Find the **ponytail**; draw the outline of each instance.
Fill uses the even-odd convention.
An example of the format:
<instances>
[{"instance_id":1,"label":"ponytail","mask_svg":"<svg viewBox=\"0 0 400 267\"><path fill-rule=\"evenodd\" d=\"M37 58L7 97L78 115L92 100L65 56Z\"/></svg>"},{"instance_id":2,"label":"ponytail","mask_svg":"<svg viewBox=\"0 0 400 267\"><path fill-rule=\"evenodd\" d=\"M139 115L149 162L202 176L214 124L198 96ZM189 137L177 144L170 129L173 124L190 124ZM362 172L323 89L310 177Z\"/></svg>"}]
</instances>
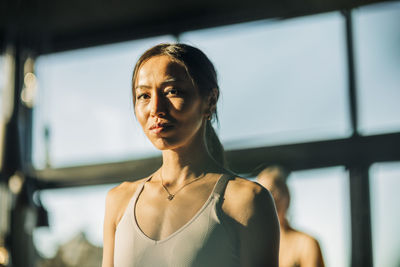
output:
<instances>
[{"instance_id":1,"label":"ponytail","mask_svg":"<svg viewBox=\"0 0 400 267\"><path fill-rule=\"evenodd\" d=\"M212 125L210 120L206 120L206 129L205 138L206 144L208 151L215 161L219 163L220 165L224 167L226 166L226 162L224 150L223 146L220 141Z\"/></svg>"}]
</instances>

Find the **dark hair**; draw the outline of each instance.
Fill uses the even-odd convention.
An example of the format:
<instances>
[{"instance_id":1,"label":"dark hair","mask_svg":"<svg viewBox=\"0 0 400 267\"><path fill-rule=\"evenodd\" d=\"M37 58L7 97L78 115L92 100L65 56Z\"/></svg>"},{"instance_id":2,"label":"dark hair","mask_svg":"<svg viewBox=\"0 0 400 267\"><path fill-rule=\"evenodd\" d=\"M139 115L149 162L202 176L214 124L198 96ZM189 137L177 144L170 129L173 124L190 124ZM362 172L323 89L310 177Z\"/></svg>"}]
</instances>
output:
<instances>
[{"instance_id":1,"label":"dark hair","mask_svg":"<svg viewBox=\"0 0 400 267\"><path fill-rule=\"evenodd\" d=\"M216 71L212 63L202 51L190 45L178 43L161 43L151 48L144 52L137 62L134 69L132 79L132 90L134 105L136 100L134 87L139 69L147 60L153 57L165 55L170 57L173 60L182 65L185 69L194 86L198 89L201 96L204 97L212 96L211 100L213 108L210 112L210 119L218 121L216 106L219 96L219 89ZM218 162L223 165L225 165L225 160L223 147L211 123L211 120L207 120L206 125L206 133L205 135L207 148L211 156Z\"/></svg>"}]
</instances>

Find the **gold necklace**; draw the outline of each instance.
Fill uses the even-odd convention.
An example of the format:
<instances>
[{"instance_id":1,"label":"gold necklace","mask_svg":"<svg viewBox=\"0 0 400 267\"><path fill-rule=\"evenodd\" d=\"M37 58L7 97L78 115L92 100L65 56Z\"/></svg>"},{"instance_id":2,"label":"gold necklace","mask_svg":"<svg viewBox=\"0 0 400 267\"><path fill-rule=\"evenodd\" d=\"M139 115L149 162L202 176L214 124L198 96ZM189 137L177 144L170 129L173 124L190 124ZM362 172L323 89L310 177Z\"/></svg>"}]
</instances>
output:
<instances>
[{"instance_id":1,"label":"gold necklace","mask_svg":"<svg viewBox=\"0 0 400 267\"><path fill-rule=\"evenodd\" d=\"M185 184L174 193L172 194L164 184L163 182L163 178L161 173L160 171L161 182L162 186L167 193L168 195L167 199L170 201L173 200L177 193L181 190L188 185L205 177L205 174L203 177L199 178L193 180L188 183Z\"/></svg>"}]
</instances>

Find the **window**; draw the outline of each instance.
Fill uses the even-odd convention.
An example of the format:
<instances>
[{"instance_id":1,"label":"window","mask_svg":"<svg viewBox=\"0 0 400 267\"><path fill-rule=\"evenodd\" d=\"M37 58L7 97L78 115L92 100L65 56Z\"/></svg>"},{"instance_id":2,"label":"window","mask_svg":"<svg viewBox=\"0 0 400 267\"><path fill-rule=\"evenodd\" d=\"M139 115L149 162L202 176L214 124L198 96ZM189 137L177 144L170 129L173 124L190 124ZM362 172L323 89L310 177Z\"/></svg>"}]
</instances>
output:
<instances>
[{"instance_id":1,"label":"window","mask_svg":"<svg viewBox=\"0 0 400 267\"><path fill-rule=\"evenodd\" d=\"M0 54L0 151L3 151L2 145L3 147L4 129L4 115L5 117L4 110L4 106L5 102L4 98L5 90L5 78L6 80L5 73L5 64L3 55ZM2 152L0 152L0 162L2 162ZM1 168L1 163L0 165L0 170Z\"/></svg>"},{"instance_id":2,"label":"window","mask_svg":"<svg viewBox=\"0 0 400 267\"><path fill-rule=\"evenodd\" d=\"M0 93L1 94L0 96L2 96L4 88L5 82L5 62L4 57L1 53L0 55L0 90L1 88Z\"/></svg>"},{"instance_id":3,"label":"window","mask_svg":"<svg viewBox=\"0 0 400 267\"><path fill-rule=\"evenodd\" d=\"M399 228L400 222L400 212L398 205L400 202L400 197L398 190L400 187L400 162L394 162L390 163L378 163L373 165L370 170L371 209L372 215L372 225L373 253L374 266L399 266L400 262L400 257L398 252L400 251L400 232Z\"/></svg>"},{"instance_id":4,"label":"window","mask_svg":"<svg viewBox=\"0 0 400 267\"><path fill-rule=\"evenodd\" d=\"M55 256L59 246L65 244L83 232L89 242L95 246L102 247L103 242L102 237L105 202L105 198L108 190L115 186L114 184L108 185L90 186L75 188L59 189L45 190L40 192L40 198L43 205L49 213L49 228L37 228L34 233L34 243L40 255L45 258L52 258Z\"/></svg>"},{"instance_id":5,"label":"window","mask_svg":"<svg viewBox=\"0 0 400 267\"><path fill-rule=\"evenodd\" d=\"M160 37L79 50L40 56L37 61L36 68L39 85L38 103L34 115L34 131L33 158L36 168L42 168L47 164L56 167L104 162L112 162L149 156L158 153L149 142L142 132L134 117L131 92L131 77L134 65L139 56L149 47L158 43L175 40L169 36ZM50 155L47 159L46 163L46 152Z\"/></svg>"},{"instance_id":6,"label":"window","mask_svg":"<svg viewBox=\"0 0 400 267\"><path fill-rule=\"evenodd\" d=\"M291 195L291 201L289 211L289 222L291 226L314 237L319 241L325 262L325 266L348 266L350 262L350 250L351 246L350 229L350 213L348 185L348 174L343 167L327 168L292 172L288 179L288 184ZM376 265L379 266L387 266L385 265Z\"/></svg>"},{"instance_id":7,"label":"window","mask_svg":"<svg viewBox=\"0 0 400 267\"><path fill-rule=\"evenodd\" d=\"M360 8L354 11L354 35L357 77L357 81L359 100L359 126L361 134L375 134L400 131L400 104L399 106L400 95L400 2L394 2Z\"/></svg>"},{"instance_id":8,"label":"window","mask_svg":"<svg viewBox=\"0 0 400 267\"><path fill-rule=\"evenodd\" d=\"M343 17L338 13L325 14L280 21L262 21L184 33L179 37L182 41L195 45L204 51L215 64L219 75L222 98L219 104L220 136L226 148L253 147L281 143L288 143L346 137L350 134L347 103L347 75Z\"/></svg>"},{"instance_id":9,"label":"window","mask_svg":"<svg viewBox=\"0 0 400 267\"><path fill-rule=\"evenodd\" d=\"M3 147L5 140L5 127L12 114L13 108L13 100L14 98L12 88L13 82L13 60L10 50L6 50L4 54L0 54L0 169L2 168L4 148Z\"/></svg>"}]
</instances>

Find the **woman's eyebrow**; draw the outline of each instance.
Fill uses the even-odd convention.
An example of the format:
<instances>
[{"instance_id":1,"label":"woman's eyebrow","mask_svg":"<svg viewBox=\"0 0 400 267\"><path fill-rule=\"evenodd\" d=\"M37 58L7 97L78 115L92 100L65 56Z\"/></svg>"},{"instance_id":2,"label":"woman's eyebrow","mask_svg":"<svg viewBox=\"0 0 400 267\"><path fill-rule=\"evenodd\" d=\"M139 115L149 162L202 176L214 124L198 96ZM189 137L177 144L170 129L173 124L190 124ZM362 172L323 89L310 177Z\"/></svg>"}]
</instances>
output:
<instances>
[{"instance_id":1,"label":"woman's eyebrow","mask_svg":"<svg viewBox=\"0 0 400 267\"><path fill-rule=\"evenodd\" d=\"M166 85L174 83L183 83L187 81L184 79L172 77L170 78L165 79L162 83L162 85Z\"/></svg>"},{"instance_id":2,"label":"woman's eyebrow","mask_svg":"<svg viewBox=\"0 0 400 267\"><path fill-rule=\"evenodd\" d=\"M146 85L137 85L135 88L135 90L142 89L147 89L152 88L150 86Z\"/></svg>"},{"instance_id":3,"label":"woman's eyebrow","mask_svg":"<svg viewBox=\"0 0 400 267\"><path fill-rule=\"evenodd\" d=\"M171 83L179 81L180 80L174 77L169 77L165 79L162 83L163 84L167 83Z\"/></svg>"},{"instance_id":4,"label":"woman's eyebrow","mask_svg":"<svg viewBox=\"0 0 400 267\"><path fill-rule=\"evenodd\" d=\"M161 82L162 87L163 86L168 85L174 83L182 83L186 80L173 77L168 77L168 78ZM143 84L140 84L135 87L135 90L139 90L150 89L151 87L151 86Z\"/></svg>"}]
</instances>

